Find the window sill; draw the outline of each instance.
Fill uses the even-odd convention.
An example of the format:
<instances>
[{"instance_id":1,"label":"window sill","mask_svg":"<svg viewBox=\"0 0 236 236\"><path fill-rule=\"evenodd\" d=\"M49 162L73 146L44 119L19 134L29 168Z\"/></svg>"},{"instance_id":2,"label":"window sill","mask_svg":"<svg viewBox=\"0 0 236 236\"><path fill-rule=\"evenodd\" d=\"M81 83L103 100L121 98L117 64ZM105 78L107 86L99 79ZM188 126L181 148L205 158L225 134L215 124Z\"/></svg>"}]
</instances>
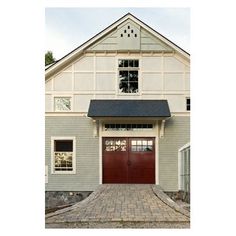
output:
<instances>
[{"instance_id":1,"label":"window sill","mask_svg":"<svg viewBox=\"0 0 236 236\"><path fill-rule=\"evenodd\" d=\"M121 96L139 96L142 94L140 93L119 93L116 95Z\"/></svg>"},{"instance_id":2,"label":"window sill","mask_svg":"<svg viewBox=\"0 0 236 236\"><path fill-rule=\"evenodd\" d=\"M76 171L67 172L63 171L57 171L55 172L51 172L52 175L58 175L56 174L61 175L71 175L76 174Z\"/></svg>"},{"instance_id":3,"label":"window sill","mask_svg":"<svg viewBox=\"0 0 236 236\"><path fill-rule=\"evenodd\" d=\"M64 113L68 113L72 112L72 110L66 111L67 110L62 111L58 111L54 110L53 112Z\"/></svg>"}]
</instances>

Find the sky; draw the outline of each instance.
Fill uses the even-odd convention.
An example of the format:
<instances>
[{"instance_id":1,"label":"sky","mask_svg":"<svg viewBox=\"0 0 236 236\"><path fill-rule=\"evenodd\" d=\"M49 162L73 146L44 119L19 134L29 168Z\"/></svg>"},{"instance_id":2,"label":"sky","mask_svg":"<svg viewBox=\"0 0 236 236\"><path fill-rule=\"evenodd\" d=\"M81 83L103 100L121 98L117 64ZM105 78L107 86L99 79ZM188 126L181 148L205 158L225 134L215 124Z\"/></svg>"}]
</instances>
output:
<instances>
[{"instance_id":1,"label":"sky","mask_svg":"<svg viewBox=\"0 0 236 236\"><path fill-rule=\"evenodd\" d=\"M52 51L56 61L92 37L123 16L129 12L154 29L163 35L188 52L190 52L190 8L45 8L45 51Z\"/></svg>"}]
</instances>

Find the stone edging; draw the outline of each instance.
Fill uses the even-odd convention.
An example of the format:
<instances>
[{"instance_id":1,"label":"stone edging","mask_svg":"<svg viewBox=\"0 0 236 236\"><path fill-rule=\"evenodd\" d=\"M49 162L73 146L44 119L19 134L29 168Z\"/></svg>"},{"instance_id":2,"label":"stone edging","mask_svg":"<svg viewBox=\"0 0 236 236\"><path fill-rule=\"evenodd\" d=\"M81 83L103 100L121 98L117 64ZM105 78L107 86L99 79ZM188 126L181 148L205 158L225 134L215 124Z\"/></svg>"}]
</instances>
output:
<instances>
[{"instance_id":1,"label":"stone edging","mask_svg":"<svg viewBox=\"0 0 236 236\"><path fill-rule=\"evenodd\" d=\"M89 222L76 222L50 223L46 223L45 228L47 229L68 228L91 228L100 229L105 228L103 229L120 228L144 228L144 229L148 228L152 228L157 229L157 228L170 229L178 229L176 228L185 229L189 229L190 227L190 223L188 222L158 222L154 221L146 222L141 221L137 222L131 221L119 221L115 222L107 221L102 222L98 221L91 221Z\"/></svg>"},{"instance_id":2,"label":"stone edging","mask_svg":"<svg viewBox=\"0 0 236 236\"><path fill-rule=\"evenodd\" d=\"M94 190L96 191L93 192L86 198L80 202L77 203L69 207L61 209L62 210L58 210L52 213L46 214L45 218L47 219L60 214L71 211L79 206L85 205L83 204L86 203L89 201L96 199L99 194L100 194L101 190L99 191Z\"/></svg>"},{"instance_id":3,"label":"stone edging","mask_svg":"<svg viewBox=\"0 0 236 236\"><path fill-rule=\"evenodd\" d=\"M189 212L181 207L171 199L168 195L164 193L162 189L158 186L152 185L152 189L154 193L160 200L173 209L178 212L189 218L190 218L190 212Z\"/></svg>"}]
</instances>

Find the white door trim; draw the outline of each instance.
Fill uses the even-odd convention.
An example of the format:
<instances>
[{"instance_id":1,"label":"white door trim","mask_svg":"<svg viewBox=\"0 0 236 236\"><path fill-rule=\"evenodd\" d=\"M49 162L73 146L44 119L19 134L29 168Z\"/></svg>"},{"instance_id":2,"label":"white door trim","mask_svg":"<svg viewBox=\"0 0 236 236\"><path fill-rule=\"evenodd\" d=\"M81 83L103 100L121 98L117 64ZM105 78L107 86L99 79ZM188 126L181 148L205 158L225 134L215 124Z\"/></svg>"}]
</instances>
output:
<instances>
[{"instance_id":1,"label":"white door trim","mask_svg":"<svg viewBox=\"0 0 236 236\"><path fill-rule=\"evenodd\" d=\"M157 120L154 127L153 132L151 132L145 135L145 133L141 132L134 132L136 131L130 132L117 132L119 131L109 132L103 131L103 123L100 119L99 121L99 184L103 184L102 181L103 178L102 173L103 164L102 161L102 151L103 147L102 140L103 137L148 137L155 138L155 184L158 185L159 185L159 134L159 125Z\"/></svg>"}]
</instances>

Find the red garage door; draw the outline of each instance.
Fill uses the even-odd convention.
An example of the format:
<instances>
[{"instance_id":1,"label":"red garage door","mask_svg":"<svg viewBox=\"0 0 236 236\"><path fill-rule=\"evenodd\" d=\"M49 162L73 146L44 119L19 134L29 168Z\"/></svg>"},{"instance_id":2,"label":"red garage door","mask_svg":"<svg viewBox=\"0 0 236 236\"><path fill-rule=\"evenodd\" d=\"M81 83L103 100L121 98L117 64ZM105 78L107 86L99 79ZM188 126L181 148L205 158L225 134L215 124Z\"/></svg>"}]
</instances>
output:
<instances>
[{"instance_id":1,"label":"red garage door","mask_svg":"<svg viewBox=\"0 0 236 236\"><path fill-rule=\"evenodd\" d=\"M126 183L155 184L155 138L103 138L103 183Z\"/></svg>"}]
</instances>

